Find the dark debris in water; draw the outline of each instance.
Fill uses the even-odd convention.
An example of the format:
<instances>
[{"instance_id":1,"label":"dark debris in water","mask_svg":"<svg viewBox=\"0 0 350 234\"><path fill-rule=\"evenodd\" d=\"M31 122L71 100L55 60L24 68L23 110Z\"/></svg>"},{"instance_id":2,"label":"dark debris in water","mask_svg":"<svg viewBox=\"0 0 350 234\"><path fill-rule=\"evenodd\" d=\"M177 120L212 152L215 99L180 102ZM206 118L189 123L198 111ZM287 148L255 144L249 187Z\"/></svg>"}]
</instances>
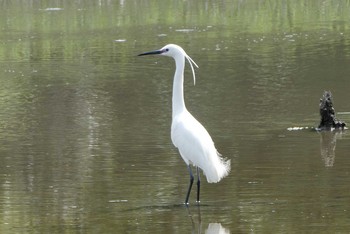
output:
<instances>
[{"instance_id":1,"label":"dark debris in water","mask_svg":"<svg viewBox=\"0 0 350 234\"><path fill-rule=\"evenodd\" d=\"M326 130L339 129L343 130L345 128L346 124L336 118L335 111L333 107L332 95L330 91L324 91L323 97L320 100L320 104L319 104L321 120L319 126L318 125L318 130Z\"/></svg>"},{"instance_id":2,"label":"dark debris in water","mask_svg":"<svg viewBox=\"0 0 350 234\"><path fill-rule=\"evenodd\" d=\"M316 127L304 127L300 126L290 127L286 129L289 131L298 131L302 130L321 131L341 131L347 129L346 124L346 123L336 118L335 110L333 106L333 104L332 95L330 91L324 91L324 93L320 101L319 107L320 111L320 118L321 116L320 124ZM350 112L339 112L342 114L350 114Z\"/></svg>"}]
</instances>

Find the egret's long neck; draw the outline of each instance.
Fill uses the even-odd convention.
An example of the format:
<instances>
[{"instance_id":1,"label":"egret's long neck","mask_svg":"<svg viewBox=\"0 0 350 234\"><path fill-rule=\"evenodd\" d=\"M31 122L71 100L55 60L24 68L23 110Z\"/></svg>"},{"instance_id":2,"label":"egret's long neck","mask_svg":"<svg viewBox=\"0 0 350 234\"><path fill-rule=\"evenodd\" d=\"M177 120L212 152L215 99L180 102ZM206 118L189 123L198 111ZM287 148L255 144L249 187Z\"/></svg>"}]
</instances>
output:
<instances>
[{"instance_id":1,"label":"egret's long neck","mask_svg":"<svg viewBox=\"0 0 350 234\"><path fill-rule=\"evenodd\" d=\"M180 57L175 59L176 65L176 69L173 82L173 86L172 107L172 116L173 118L178 114L185 110L186 110L184 99L184 88L183 90L184 76L185 58L186 57L182 56Z\"/></svg>"}]
</instances>

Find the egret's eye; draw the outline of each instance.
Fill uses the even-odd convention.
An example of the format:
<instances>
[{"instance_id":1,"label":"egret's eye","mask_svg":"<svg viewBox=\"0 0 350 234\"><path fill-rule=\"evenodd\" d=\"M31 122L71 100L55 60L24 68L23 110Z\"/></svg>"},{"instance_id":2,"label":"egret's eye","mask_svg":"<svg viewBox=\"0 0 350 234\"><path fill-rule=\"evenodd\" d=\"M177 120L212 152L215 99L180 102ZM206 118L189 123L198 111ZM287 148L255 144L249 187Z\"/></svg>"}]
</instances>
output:
<instances>
[{"instance_id":1,"label":"egret's eye","mask_svg":"<svg viewBox=\"0 0 350 234\"><path fill-rule=\"evenodd\" d=\"M170 50L167 48L164 50L167 52Z\"/></svg>"}]
</instances>

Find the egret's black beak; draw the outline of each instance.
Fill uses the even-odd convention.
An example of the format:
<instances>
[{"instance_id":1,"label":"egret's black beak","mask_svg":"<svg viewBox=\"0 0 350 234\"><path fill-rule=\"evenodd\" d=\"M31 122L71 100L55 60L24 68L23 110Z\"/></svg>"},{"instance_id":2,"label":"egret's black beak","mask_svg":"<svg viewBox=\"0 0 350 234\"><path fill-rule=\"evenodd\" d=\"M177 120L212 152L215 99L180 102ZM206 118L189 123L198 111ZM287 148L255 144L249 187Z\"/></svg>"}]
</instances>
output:
<instances>
[{"instance_id":1,"label":"egret's black beak","mask_svg":"<svg viewBox=\"0 0 350 234\"><path fill-rule=\"evenodd\" d=\"M161 50L154 50L156 51L152 51L139 54L138 56L151 55L157 54L161 54L164 52Z\"/></svg>"}]
</instances>

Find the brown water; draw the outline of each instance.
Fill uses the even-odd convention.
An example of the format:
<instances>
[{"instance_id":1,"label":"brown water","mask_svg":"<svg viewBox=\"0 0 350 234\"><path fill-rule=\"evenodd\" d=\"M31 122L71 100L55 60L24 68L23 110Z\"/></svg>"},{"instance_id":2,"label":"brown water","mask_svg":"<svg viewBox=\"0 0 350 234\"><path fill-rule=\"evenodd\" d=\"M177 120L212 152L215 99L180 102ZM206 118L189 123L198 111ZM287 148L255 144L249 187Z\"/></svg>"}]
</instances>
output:
<instances>
[{"instance_id":1,"label":"brown water","mask_svg":"<svg viewBox=\"0 0 350 234\"><path fill-rule=\"evenodd\" d=\"M332 90L338 118L350 124L349 84L350 64L350 5L348 1L146 1L49 1L0 1L0 185L0 233L309 233L344 233L350 230L350 198L349 194L350 138L347 131L318 133L309 128L319 124L318 104L324 90ZM185 95L187 107L208 130L222 154L231 159L232 173L218 184L207 184L203 178L200 207L195 205L195 189L192 194L189 209L182 205L188 185L188 171L170 139L171 107L171 93L174 62L166 57L136 57L139 53L160 48L169 42L181 45L200 67L196 71L197 83L193 86L190 69L186 68ZM290 130L300 126L303 130Z\"/></svg>"}]
</instances>

